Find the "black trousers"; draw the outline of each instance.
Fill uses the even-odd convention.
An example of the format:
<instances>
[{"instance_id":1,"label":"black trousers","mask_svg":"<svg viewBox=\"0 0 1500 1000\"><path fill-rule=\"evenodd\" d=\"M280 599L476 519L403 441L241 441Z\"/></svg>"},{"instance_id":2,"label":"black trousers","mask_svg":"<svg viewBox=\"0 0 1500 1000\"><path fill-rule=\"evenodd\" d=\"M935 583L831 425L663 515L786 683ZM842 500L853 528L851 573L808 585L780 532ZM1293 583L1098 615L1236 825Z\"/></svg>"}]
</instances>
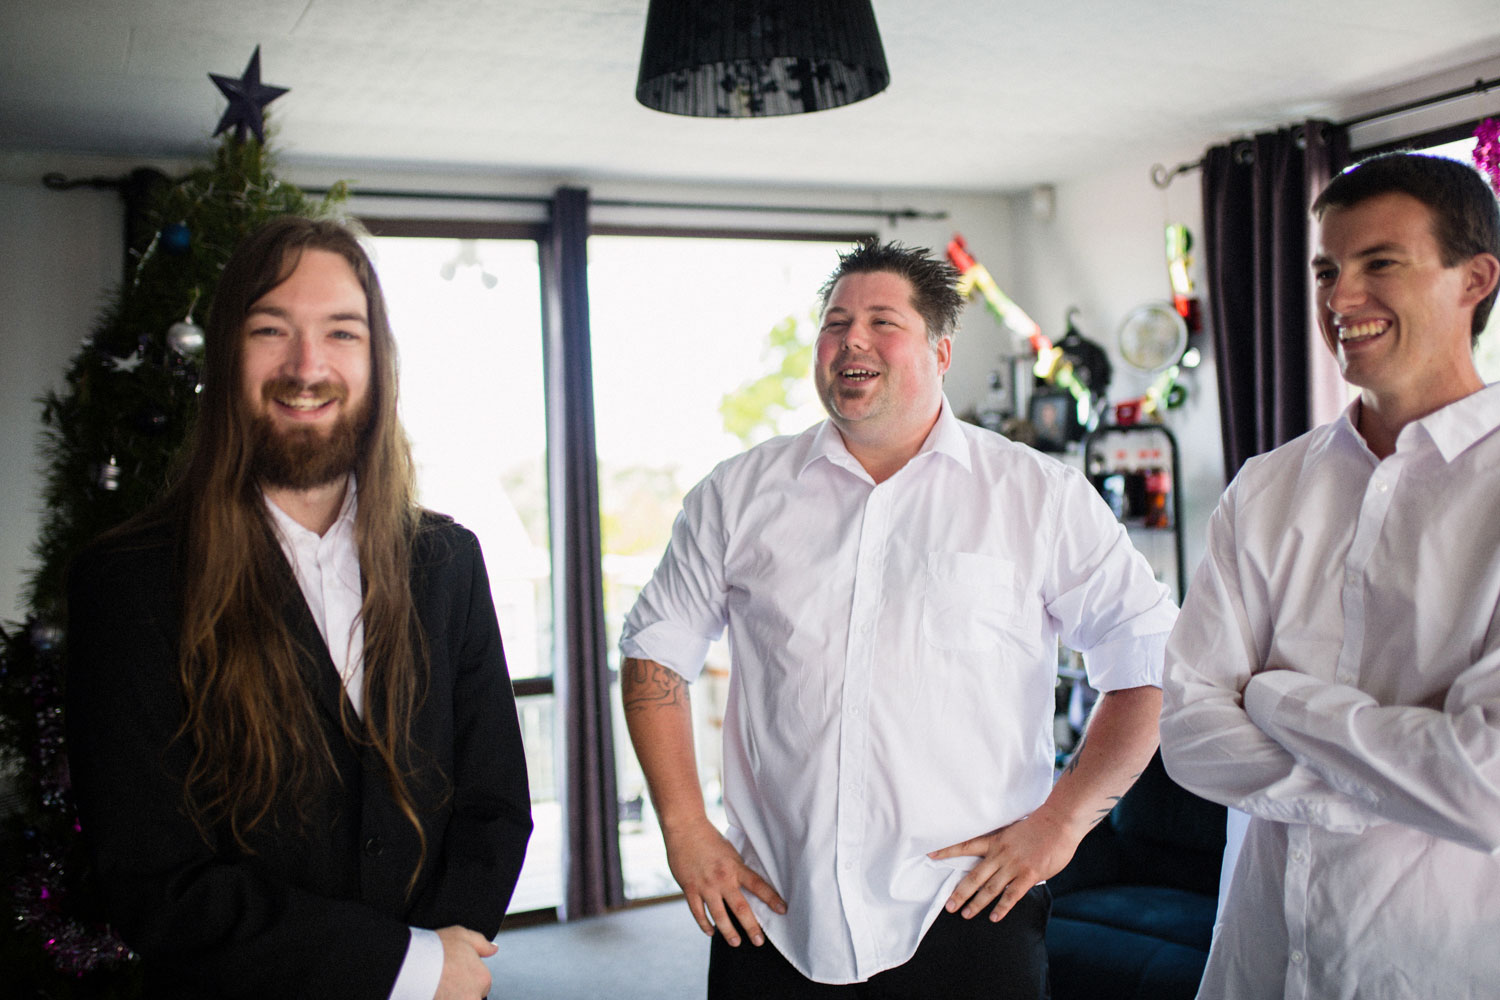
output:
<instances>
[{"instance_id":1,"label":"black trousers","mask_svg":"<svg viewBox=\"0 0 1500 1000\"><path fill-rule=\"evenodd\" d=\"M862 983L839 985L820 984L804 977L768 942L755 948L741 929L742 945L731 948L717 932L712 937L708 981L708 1000L989 1000L1045 1000L1049 995L1045 932L1051 906L1051 891L1043 884L1030 890L999 923L990 921L987 910L969 920L943 911L928 930L912 958L902 965L877 974Z\"/></svg>"}]
</instances>

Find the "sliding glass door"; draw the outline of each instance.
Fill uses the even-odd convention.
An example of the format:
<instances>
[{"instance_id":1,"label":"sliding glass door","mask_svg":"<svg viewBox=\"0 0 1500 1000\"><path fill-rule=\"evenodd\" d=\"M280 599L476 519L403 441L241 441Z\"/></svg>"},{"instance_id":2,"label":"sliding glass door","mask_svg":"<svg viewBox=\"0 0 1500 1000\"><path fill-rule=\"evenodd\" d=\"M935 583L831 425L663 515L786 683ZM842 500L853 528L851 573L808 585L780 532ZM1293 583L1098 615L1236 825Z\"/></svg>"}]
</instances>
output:
<instances>
[{"instance_id":1,"label":"sliding glass door","mask_svg":"<svg viewBox=\"0 0 1500 1000\"><path fill-rule=\"evenodd\" d=\"M772 435L799 431L822 417L810 380L816 292L847 244L782 240L596 235L589 240L589 287L603 551L604 599L611 662L622 863L627 898L636 899L678 892L666 863L661 836L627 732L618 692L618 640L621 623L660 559L685 492L719 462ZM728 689L729 656L723 640L712 648L705 670L691 690L699 771L711 817L723 825L720 773L721 726Z\"/></svg>"},{"instance_id":2,"label":"sliding glass door","mask_svg":"<svg viewBox=\"0 0 1500 1000\"><path fill-rule=\"evenodd\" d=\"M799 431L821 417L809 377L817 291L846 242L594 234L589 240L589 298L606 620L620 817L619 834L626 898L639 899L677 892L619 703L617 646L620 624L660 558L685 492L718 462L771 435ZM372 244L401 353L403 421L412 439L422 504L449 514L476 532L483 546L522 720L536 827L511 912L551 909L561 904L566 825L558 794L565 740L555 713L552 571L549 531L545 386L538 244L535 238L446 237L442 223L399 225L399 230L423 235L379 236ZM728 688L729 654L720 642L693 691L700 773L712 816L721 824L720 729Z\"/></svg>"},{"instance_id":3,"label":"sliding glass door","mask_svg":"<svg viewBox=\"0 0 1500 1000\"><path fill-rule=\"evenodd\" d=\"M421 504L454 517L477 534L483 548L511 675L516 684L536 826L511 910L515 912L552 908L561 902L561 819L556 786L552 635L553 623L547 496L545 415L537 242L529 239L466 239L415 237L378 237L373 247L401 357L401 415L412 442Z\"/></svg>"}]
</instances>

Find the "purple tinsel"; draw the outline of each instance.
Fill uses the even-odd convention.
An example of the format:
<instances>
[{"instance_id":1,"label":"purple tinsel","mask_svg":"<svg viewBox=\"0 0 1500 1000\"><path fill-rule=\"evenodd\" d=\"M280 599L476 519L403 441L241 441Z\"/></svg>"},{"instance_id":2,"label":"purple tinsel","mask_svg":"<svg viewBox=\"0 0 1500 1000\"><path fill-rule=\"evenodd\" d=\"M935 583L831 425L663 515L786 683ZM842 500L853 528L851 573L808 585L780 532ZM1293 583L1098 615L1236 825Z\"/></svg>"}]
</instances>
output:
<instances>
[{"instance_id":1,"label":"purple tinsel","mask_svg":"<svg viewBox=\"0 0 1500 1000\"><path fill-rule=\"evenodd\" d=\"M16 908L15 920L20 928L33 930L40 934L56 968L63 973L78 976L100 969L116 966L132 959L132 951L106 926L86 926L68 917L63 911L63 900L66 894L62 888L64 865L60 859L44 854L34 860L30 869L23 873L13 886Z\"/></svg>"},{"instance_id":2,"label":"purple tinsel","mask_svg":"<svg viewBox=\"0 0 1500 1000\"><path fill-rule=\"evenodd\" d=\"M1496 194L1500 197L1500 119L1486 119L1479 124L1475 132L1475 137L1478 141L1473 152L1473 159L1477 167L1488 176L1490 183Z\"/></svg>"},{"instance_id":3,"label":"purple tinsel","mask_svg":"<svg viewBox=\"0 0 1500 1000\"><path fill-rule=\"evenodd\" d=\"M6 636L12 655L29 643L21 670L10 656L0 663L31 708L35 732L26 749L28 771L35 774L38 794L31 807L40 807L40 823L27 831L26 859L11 885L0 885L0 891L9 890L9 905L0 909L0 916L12 929L36 937L57 972L76 978L118 967L133 961L133 954L106 923L79 918L75 901L69 898L72 885L77 879L64 830L70 830L75 843L80 831L71 804L71 787L65 744L62 711L60 631L33 621L24 632Z\"/></svg>"}]
</instances>

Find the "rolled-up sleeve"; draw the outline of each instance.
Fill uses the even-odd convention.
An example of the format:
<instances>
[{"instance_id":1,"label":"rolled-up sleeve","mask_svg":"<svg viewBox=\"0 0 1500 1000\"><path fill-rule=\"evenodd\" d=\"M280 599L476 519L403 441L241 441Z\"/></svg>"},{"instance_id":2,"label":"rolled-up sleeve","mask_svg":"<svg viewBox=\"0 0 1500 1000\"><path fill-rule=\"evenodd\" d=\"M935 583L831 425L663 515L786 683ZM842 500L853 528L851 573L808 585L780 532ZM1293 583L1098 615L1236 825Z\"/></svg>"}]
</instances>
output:
<instances>
[{"instance_id":1,"label":"rolled-up sleeve","mask_svg":"<svg viewBox=\"0 0 1500 1000\"><path fill-rule=\"evenodd\" d=\"M710 644L721 636L727 623L727 603L723 567L725 525L721 500L711 476L690 491L676 520L666 552L625 620L619 646L623 657L656 661L691 681L701 672Z\"/></svg>"},{"instance_id":2,"label":"rolled-up sleeve","mask_svg":"<svg viewBox=\"0 0 1500 1000\"><path fill-rule=\"evenodd\" d=\"M1060 638L1069 647L1083 652L1091 685L1102 691L1161 685L1165 645L1178 611L1165 586L1156 580L1147 560L1131 545L1128 535L1084 477L1075 470L1068 470L1052 517L1054 544L1049 581L1045 581L1049 611L1061 624Z\"/></svg>"}]
</instances>

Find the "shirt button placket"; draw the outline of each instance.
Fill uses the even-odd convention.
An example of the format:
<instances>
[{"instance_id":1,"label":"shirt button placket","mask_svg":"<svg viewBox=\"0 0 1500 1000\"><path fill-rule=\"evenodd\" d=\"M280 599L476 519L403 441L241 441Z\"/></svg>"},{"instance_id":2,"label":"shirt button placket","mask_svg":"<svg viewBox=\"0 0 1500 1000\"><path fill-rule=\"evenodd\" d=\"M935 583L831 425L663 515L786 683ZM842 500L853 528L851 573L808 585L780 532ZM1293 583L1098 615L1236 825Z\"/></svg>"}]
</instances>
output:
<instances>
[{"instance_id":1,"label":"shirt button placket","mask_svg":"<svg viewBox=\"0 0 1500 1000\"><path fill-rule=\"evenodd\" d=\"M1286 998L1307 998L1309 989L1307 955L1308 920L1309 862L1311 846L1309 827L1296 825L1288 828L1288 850L1285 868L1284 893L1285 914L1288 939L1288 964L1285 978Z\"/></svg>"},{"instance_id":2,"label":"shirt button placket","mask_svg":"<svg viewBox=\"0 0 1500 1000\"><path fill-rule=\"evenodd\" d=\"M877 486L866 501L862 519L846 649L845 669L841 694L841 726L839 760L839 801L837 813L838 881L858 969L866 968L877 960L873 932L864 905L864 887L860 873L865 835L864 781L866 768L869 716L868 709L876 620L882 596L882 576L889 508L889 491Z\"/></svg>"}]
</instances>

